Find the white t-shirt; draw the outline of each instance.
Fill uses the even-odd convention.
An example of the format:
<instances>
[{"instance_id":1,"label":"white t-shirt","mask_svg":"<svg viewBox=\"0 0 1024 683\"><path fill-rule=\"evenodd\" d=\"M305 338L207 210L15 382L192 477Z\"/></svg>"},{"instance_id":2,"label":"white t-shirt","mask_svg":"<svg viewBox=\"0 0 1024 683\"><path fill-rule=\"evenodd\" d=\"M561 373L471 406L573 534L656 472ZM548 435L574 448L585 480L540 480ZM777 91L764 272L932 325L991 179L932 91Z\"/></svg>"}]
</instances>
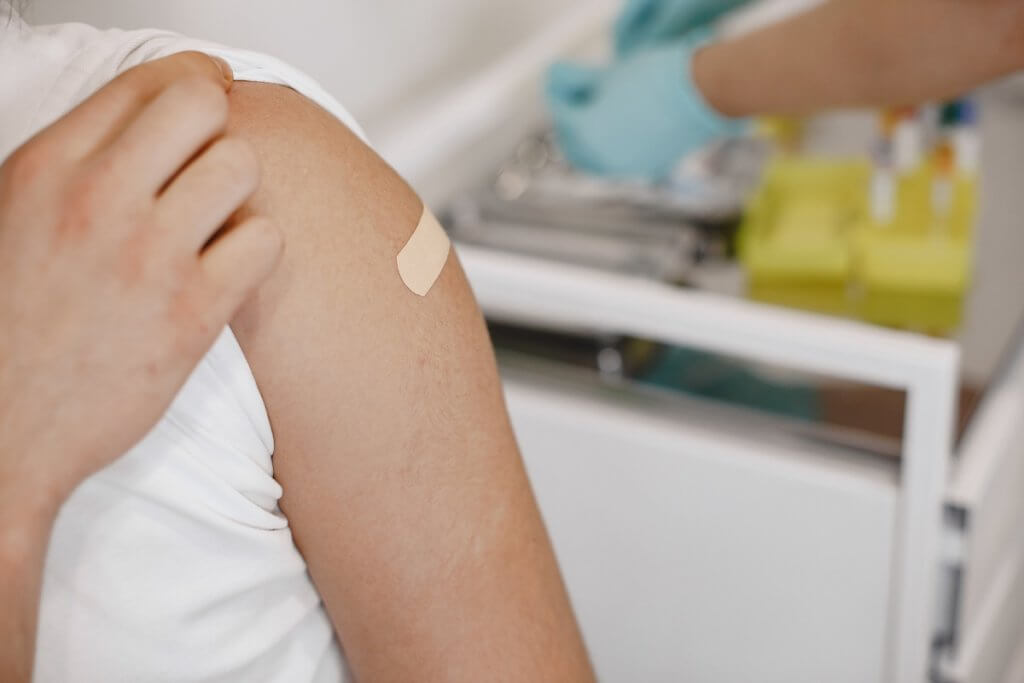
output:
<instances>
[{"instance_id":1,"label":"white t-shirt","mask_svg":"<svg viewBox=\"0 0 1024 683\"><path fill-rule=\"evenodd\" d=\"M153 431L120 460L84 482L64 505L53 530L44 574L34 679L41 683L99 683L164 681L333 682L346 680L343 657L322 603L278 505L283 490L272 475L273 439L265 407L249 367L231 330L226 328ZM285 84L306 95L358 131L356 124L338 103L307 77L270 57L229 49L159 31L101 31L77 23L35 28L0 17L0 159L127 67L182 50L197 49L223 57L233 66L237 79Z\"/></svg>"}]
</instances>

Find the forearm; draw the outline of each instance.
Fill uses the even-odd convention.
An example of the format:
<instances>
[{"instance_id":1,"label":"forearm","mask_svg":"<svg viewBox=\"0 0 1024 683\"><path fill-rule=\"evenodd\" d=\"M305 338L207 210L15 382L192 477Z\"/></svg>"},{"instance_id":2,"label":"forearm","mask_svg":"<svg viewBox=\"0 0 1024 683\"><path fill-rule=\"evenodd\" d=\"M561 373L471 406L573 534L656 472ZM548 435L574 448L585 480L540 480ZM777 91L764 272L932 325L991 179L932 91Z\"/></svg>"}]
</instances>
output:
<instances>
[{"instance_id":1,"label":"forearm","mask_svg":"<svg viewBox=\"0 0 1024 683\"><path fill-rule=\"evenodd\" d=\"M0 519L5 520L0 527L0 606L0 679L17 683L30 681L33 663L38 609L46 550L58 506L44 496L36 495L22 482L5 472L0 480Z\"/></svg>"},{"instance_id":2,"label":"forearm","mask_svg":"<svg viewBox=\"0 0 1024 683\"><path fill-rule=\"evenodd\" d=\"M726 115L801 114L837 107L913 104L957 95L986 81L1024 67L1024 4L1009 0L834 0L791 19L732 40L710 45L694 56L694 80L712 106Z\"/></svg>"}]
</instances>

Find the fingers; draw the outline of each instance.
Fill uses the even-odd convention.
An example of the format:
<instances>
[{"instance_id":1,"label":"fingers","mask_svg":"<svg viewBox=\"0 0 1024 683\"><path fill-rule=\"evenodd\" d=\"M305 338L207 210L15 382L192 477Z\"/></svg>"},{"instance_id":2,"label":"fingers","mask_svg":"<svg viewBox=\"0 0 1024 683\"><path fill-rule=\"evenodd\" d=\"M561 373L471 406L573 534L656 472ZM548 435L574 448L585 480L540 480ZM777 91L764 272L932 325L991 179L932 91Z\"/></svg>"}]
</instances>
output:
<instances>
[{"instance_id":1,"label":"fingers","mask_svg":"<svg viewBox=\"0 0 1024 683\"><path fill-rule=\"evenodd\" d=\"M208 81L226 92L233 80L230 68L224 61L198 52L183 52L165 58L149 62L129 70L117 77L44 132L39 138L60 141L54 144L72 159L81 159L101 148L132 120L143 107L171 84L189 78Z\"/></svg>"},{"instance_id":2,"label":"fingers","mask_svg":"<svg viewBox=\"0 0 1024 683\"><path fill-rule=\"evenodd\" d=\"M174 83L165 89L130 122L127 127L101 154L109 159L106 166L112 174L111 178L121 192L140 193L155 196L202 147L224 131L227 124L229 109L227 97L223 89L204 80L191 77Z\"/></svg>"},{"instance_id":3,"label":"fingers","mask_svg":"<svg viewBox=\"0 0 1024 683\"><path fill-rule=\"evenodd\" d=\"M200 256L200 264L204 272L204 280L210 303L211 325L221 325L233 318L240 307L271 274L279 262L283 248L282 236L270 220L262 217L252 217L233 227L215 240Z\"/></svg>"},{"instance_id":4,"label":"fingers","mask_svg":"<svg viewBox=\"0 0 1024 683\"><path fill-rule=\"evenodd\" d=\"M593 107L585 103L557 100L551 100L548 104L551 113L553 128L561 150L567 161L573 166L582 170L598 173L602 171L603 165L594 154L588 141L587 131L592 127Z\"/></svg>"},{"instance_id":5,"label":"fingers","mask_svg":"<svg viewBox=\"0 0 1024 683\"><path fill-rule=\"evenodd\" d=\"M590 98L597 87L603 73L602 69L592 67L572 62L561 61L552 65L548 71L545 84L547 94L550 99L568 101L584 101Z\"/></svg>"},{"instance_id":6,"label":"fingers","mask_svg":"<svg viewBox=\"0 0 1024 683\"><path fill-rule=\"evenodd\" d=\"M223 138L212 145L175 178L159 198L156 205L157 224L173 232L198 251L256 190L260 181L260 165L255 153L248 144L236 138Z\"/></svg>"}]
</instances>

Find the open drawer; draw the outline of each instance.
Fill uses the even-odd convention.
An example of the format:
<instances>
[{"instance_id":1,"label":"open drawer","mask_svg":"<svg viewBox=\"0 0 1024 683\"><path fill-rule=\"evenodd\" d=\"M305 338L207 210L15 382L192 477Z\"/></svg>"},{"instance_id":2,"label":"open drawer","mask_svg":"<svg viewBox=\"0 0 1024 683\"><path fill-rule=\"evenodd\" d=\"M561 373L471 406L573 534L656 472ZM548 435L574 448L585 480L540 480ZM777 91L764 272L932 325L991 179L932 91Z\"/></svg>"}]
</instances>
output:
<instances>
[{"instance_id":1,"label":"open drawer","mask_svg":"<svg viewBox=\"0 0 1024 683\"><path fill-rule=\"evenodd\" d=\"M947 489L958 378L958 346L954 343L852 322L764 306L734 298L684 290L643 280L462 246L460 251L468 276L486 313L499 319L619 333L700 349L857 382L906 391L907 403L902 456L898 462L892 561L888 568L891 583L884 637L886 647L882 681L924 681L932 665L932 642L943 534L943 506Z\"/></svg>"}]
</instances>

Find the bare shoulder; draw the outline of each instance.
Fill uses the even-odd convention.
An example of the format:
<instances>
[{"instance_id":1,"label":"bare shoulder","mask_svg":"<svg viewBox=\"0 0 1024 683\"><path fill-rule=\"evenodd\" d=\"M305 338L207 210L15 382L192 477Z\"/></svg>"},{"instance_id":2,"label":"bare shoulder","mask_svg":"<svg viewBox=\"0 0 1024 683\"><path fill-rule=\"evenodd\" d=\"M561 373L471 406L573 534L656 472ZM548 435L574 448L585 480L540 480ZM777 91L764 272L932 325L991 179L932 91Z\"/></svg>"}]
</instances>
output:
<instances>
[{"instance_id":1,"label":"bare shoulder","mask_svg":"<svg viewBox=\"0 0 1024 683\"><path fill-rule=\"evenodd\" d=\"M331 231L365 228L372 224L378 237L390 237L404 243L403 225L411 220L413 227L422 209L418 197L383 160L353 132L328 112L302 95L287 87L267 84L242 82L234 85L230 94L231 112L230 133L244 138L254 145L263 162L264 180L251 208L266 211L283 218L286 237L297 228L289 219L313 218L324 206L344 210L350 224L329 226ZM315 230L321 221L305 222L301 230ZM393 224L393 235L386 229ZM293 202L298 196L306 201Z\"/></svg>"},{"instance_id":2,"label":"bare shoulder","mask_svg":"<svg viewBox=\"0 0 1024 683\"><path fill-rule=\"evenodd\" d=\"M383 359L385 351L393 353L387 362L412 359L425 350L408 341L434 339L439 327L454 326L459 333L472 329L475 355L484 366L492 362L478 309L456 259L452 255L428 297L421 299L406 289L397 272L396 257L418 224L424 207L417 194L370 147L329 112L287 87L239 82L232 88L229 134L243 138L254 147L262 163L262 184L243 210L270 217L284 234L285 250L279 269L231 323L263 392L276 436L284 436L292 409L306 411L313 392L295 378L308 376L317 382L342 369L369 368L367 358ZM341 419L337 401L354 400L353 411L363 408L357 391L333 398L332 412L321 417L334 423ZM327 365L331 372L316 372Z\"/></svg>"}]
</instances>

